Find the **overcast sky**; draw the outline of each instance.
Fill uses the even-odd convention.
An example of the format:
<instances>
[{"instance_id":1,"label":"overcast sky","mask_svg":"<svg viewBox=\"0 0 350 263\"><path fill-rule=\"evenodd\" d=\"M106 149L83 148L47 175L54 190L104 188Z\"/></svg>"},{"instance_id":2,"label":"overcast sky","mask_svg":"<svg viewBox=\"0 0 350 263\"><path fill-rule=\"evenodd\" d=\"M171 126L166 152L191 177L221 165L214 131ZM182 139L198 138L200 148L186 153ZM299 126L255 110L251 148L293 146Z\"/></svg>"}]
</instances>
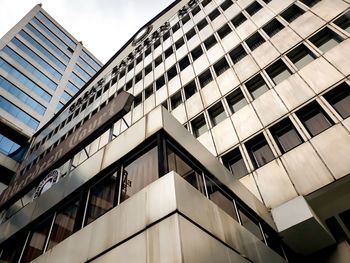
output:
<instances>
[{"instance_id":1,"label":"overcast sky","mask_svg":"<svg viewBox=\"0 0 350 263\"><path fill-rule=\"evenodd\" d=\"M172 0L41 0L44 9L59 23L78 40L83 42L83 45L104 63L108 61L131 36L146 23L166 7L174 1ZM0 38L9 30L27 13L39 2L34 0L0 0Z\"/></svg>"}]
</instances>

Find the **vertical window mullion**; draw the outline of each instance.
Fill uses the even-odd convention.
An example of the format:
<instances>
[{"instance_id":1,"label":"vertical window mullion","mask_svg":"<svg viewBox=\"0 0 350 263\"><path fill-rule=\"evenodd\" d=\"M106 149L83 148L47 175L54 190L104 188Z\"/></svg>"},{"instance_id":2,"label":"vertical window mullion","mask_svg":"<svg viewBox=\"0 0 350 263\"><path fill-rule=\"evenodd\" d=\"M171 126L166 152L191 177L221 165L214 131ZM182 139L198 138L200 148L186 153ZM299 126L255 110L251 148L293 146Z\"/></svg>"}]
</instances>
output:
<instances>
[{"instance_id":1,"label":"vertical window mullion","mask_svg":"<svg viewBox=\"0 0 350 263\"><path fill-rule=\"evenodd\" d=\"M43 250L43 255L46 252L49 242L53 227L57 214L57 212L55 212L53 218L52 216L52 220L50 228L48 234L46 238L45 244Z\"/></svg>"}]
</instances>

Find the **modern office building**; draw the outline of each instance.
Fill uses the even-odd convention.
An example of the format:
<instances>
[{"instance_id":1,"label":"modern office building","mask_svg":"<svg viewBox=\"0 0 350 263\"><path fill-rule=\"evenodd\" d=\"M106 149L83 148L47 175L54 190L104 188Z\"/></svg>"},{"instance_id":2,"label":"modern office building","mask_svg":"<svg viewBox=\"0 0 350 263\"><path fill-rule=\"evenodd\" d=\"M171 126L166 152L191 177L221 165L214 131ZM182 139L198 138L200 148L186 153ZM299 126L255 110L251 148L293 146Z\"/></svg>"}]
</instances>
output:
<instances>
[{"instance_id":1,"label":"modern office building","mask_svg":"<svg viewBox=\"0 0 350 263\"><path fill-rule=\"evenodd\" d=\"M83 45L64 29L46 12L42 9L41 5L37 5L7 33L0 40L0 161L0 193L5 185L10 181L28 145L28 139L54 115L101 67L102 65Z\"/></svg>"},{"instance_id":2,"label":"modern office building","mask_svg":"<svg viewBox=\"0 0 350 263\"><path fill-rule=\"evenodd\" d=\"M164 262L309 262L347 262L350 257L350 160L350 90L349 86L350 36L349 0L218 0L184 1L175 2L140 29L64 107L33 136L29 149L13 182L0 196L0 208L2 219L0 226L0 259L4 262Z\"/></svg>"}]
</instances>

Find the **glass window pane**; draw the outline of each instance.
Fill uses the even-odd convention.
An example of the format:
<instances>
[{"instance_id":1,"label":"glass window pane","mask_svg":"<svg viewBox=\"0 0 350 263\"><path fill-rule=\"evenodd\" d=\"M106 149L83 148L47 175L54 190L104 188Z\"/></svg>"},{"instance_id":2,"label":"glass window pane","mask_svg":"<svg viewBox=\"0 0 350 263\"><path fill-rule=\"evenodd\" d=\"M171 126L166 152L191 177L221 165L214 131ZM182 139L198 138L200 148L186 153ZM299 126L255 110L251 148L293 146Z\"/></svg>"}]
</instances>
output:
<instances>
[{"instance_id":1,"label":"glass window pane","mask_svg":"<svg viewBox=\"0 0 350 263\"><path fill-rule=\"evenodd\" d=\"M125 166L122 177L121 202L127 199L154 181L158 179L159 175L158 174L158 149L159 148L155 147L135 160L131 163Z\"/></svg>"},{"instance_id":2,"label":"glass window pane","mask_svg":"<svg viewBox=\"0 0 350 263\"><path fill-rule=\"evenodd\" d=\"M310 38L310 41L323 52L326 52L335 46L339 43L342 42L342 38L327 27L326 27L320 31L316 34Z\"/></svg>"},{"instance_id":3,"label":"glass window pane","mask_svg":"<svg viewBox=\"0 0 350 263\"><path fill-rule=\"evenodd\" d=\"M241 178L247 174L248 174L248 171L241 154L239 149L237 148L236 148L229 153L223 157L223 159L225 166L229 168L229 169L236 179L237 179Z\"/></svg>"},{"instance_id":4,"label":"glass window pane","mask_svg":"<svg viewBox=\"0 0 350 263\"><path fill-rule=\"evenodd\" d=\"M239 209L239 213L242 225L259 239L263 241L263 237L258 222L249 214L241 209Z\"/></svg>"},{"instance_id":5,"label":"glass window pane","mask_svg":"<svg viewBox=\"0 0 350 263\"><path fill-rule=\"evenodd\" d=\"M16 239L9 243L3 244L1 248L0 249L0 262L3 263L9 263L18 262L19 257L21 252L23 248L25 238L23 237L18 238L18 236Z\"/></svg>"},{"instance_id":6,"label":"glass window pane","mask_svg":"<svg viewBox=\"0 0 350 263\"><path fill-rule=\"evenodd\" d=\"M324 96L326 100L330 103L341 116L344 119L350 116L350 86L346 83L344 82L325 94Z\"/></svg>"},{"instance_id":7,"label":"glass window pane","mask_svg":"<svg viewBox=\"0 0 350 263\"><path fill-rule=\"evenodd\" d=\"M300 69L314 60L315 58L314 54L303 44L302 44L296 48L289 53L287 55L289 59L293 62L298 69Z\"/></svg>"},{"instance_id":8,"label":"glass window pane","mask_svg":"<svg viewBox=\"0 0 350 263\"><path fill-rule=\"evenodd\" d=\"M253 163L255 167L256 168L260 167L271 161L275 158L263 134L261 134L248 141L246 145L246 146L249 153L251 157Z\"/></svg>"},{"instance_id":9,"label":"glass window pane","mask_svg":"<svg viewBox=\"0 0 350 263\"><path fill-rule=\"evenodd\" d=\"M85 223L88 224L96 219L114 207L117 197L116 193L118 185L119 185L117 177L117 173L116 172L110 175L103 179L91 188L89 198L86 214L86 218Z\"/></svg>"},{"instance_id":10,"label":"glass window pane","mask_svg":"<svg viewBox=\"0 0 350 263\"><path fill-rule=\"evenodd\" d=\"M245 83L245 85L251 94L254 100L255 99L256 99L263 94L269 90L269 89L263 78L262 78L260 74L258 74L258 75L252 78L252 79Z\"/></svg>"}]
</instances>

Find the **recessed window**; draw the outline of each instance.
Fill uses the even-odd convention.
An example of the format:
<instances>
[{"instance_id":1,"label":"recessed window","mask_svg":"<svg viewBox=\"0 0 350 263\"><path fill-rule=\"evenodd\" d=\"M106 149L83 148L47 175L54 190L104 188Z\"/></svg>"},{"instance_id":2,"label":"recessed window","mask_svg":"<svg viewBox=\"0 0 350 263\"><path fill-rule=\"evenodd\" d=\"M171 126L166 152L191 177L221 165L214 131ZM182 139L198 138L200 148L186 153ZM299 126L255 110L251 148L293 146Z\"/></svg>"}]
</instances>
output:
<instances>
[{"instance_id":1,"label":"recessed window","mask_svg":"<svg viewBox=\"0 0 350 263\"><path fill-rule=\"evenodd\" d=\"M187 99L188 99L194 95L197 91L197 90L196 86L195 81L192 81L184 87L185 97Z\"/></svg>"},{"instance_id":2,"label":"recessed window","mask_svg":"<svg viewBox=\"0 0 350 263\"><path fill-rule=\"evenodd\" d=\"M271 2L273 0L262 0L263 2L267 4Z\"/></svg>"},{"instance_id":3,"label":"recessed window","mask_svg":"<svg viewBox=\"0 0 350 263\"><path fill-rule=\"evenodd\" d=\"M213 80L212 74L211 73L209 69L208 69L204 72L198 77L199 79L200 84L201 88L203 88Z\"/></svg>"},{"instance_id":4,"label":"recessed window","mask_svg":"<svg viewBox=\"0 0 350 263\"><path fill-rule=\"evenodd\" d=\"M158 46L159 48L161 41L160 43L160 38L156 40L153 45L154 49L155 50Z\"/></svg>"},{"instance_id":5,"label":"recessed window","mask_svg":"<svg viewBox=\"0 0 350 263\"><path fill-rule=\"evenodd\" d=\"M254 99L256 99L263 94L269 90L269 89L266 83L260 74L257 75L250 80L245 83L245 85L250 93Z\"/></svg>"},{"instance_id":6,"label":"recessed window","mask_svg":"<svg viewBox=\"0 0 350 263\"><path fill-rule=\"evenodd\" d=\"M303 14L304 14L305 11L301 9L301 8L294 4L293 4L286 10L280 14L286 21L290 23L296 19Z\"/></svg>"},{"instance_id":7,"label":"recessed window","mask_svg":"<svg viewBox=\"0 0 350 263\"><path fill-rule=\"evenodd\" d=\"M229 55L233 63L235 64L239 62L241 60L246 56L247 56L247 54L245 50L242 46L243 45L238 45L238 46L231 51L230 51Z\"/></svg>"},{"instance_id":8,"label":"recessed window","mask_svg":"<svg viewBox=\"0 0 350 263\"><path fill-rule=\"evenodd\" d=\"M149 98L153 93L154 92L153 88L153 84L149 85L145 90L145 99Z\"/></svg>"},{"instance_id":9,"label":"recessed window","mask_svg":"<svg viewBox=\"0 0 350 263\"><path fill-rule=\"evenodd\" d=\"M218 34L221 39L225 38L226 36L232 32L232 29L227 25L229 24L226 24L217 31Z\"/></svg>"},{"instance_id":10,"label":"recessed window","mask_svg":"<svg viewBox=\"0 0 350 263\"><path fill-rule=\"evenodd\" d=\"M288 57L299 70L311 62L315 59L315 55L303 44L301 44L293 50L287 54Z\"/></svg>"},{"instance_id":11,"label":"recessed window","mask_svg":"<svg viewBox=\"0 0 350 263\"><path fill-rule=\"evenodd\" d=\"M205 119L202 113L201 115L194 119L191 123L193 133L195 137L198 137L205 133L208 130Z\"/></svg>"},{"instance_id":12,"label":"recessed window","mask_svg":"<svg viewBox=\"0 0 350 263\"><path fill-rule=\"evenodd\" d=\"M152 70L152 63L150 63L147 67L146 65L144 72L145 70L145 76L151 72Z\"/></svg>"},{"instance_id":13,"label":"recessed window","mask_svg":"<svg viewBox=\"0 0 350 263\"><path fill-rule=\"evenodd\" d=\"M204 7L208 5L211 1L212 0L203 0L202 3L203 8Z\"/></svg>"},{"instance_id":14,"label":"recessed window","mask_svg":"<svg viewBox=\"0 0 350 263\"><path fill-rule=\"evenodd\" d=\"M172 32L175 33L180 27L179 22L177 22L172 28Z\"/></svg>"},{"instance_id":15,"label":"recessed window","mask_svg":"<svg viewBox=\"0 0 350 263\"><path fill-rule=\"evenodd\" d=\"M126 70L124 69L122 69L119 74L119 79L123 78L125 76Z\"/></svg>"},{"instance_id":16,"label":"recessed window","mask_svg":"<svg viewBox=\"0 0 350 263\"><path fill-rule=\"evenodd\" d=\"M225 72L226 70L230 68L230 67L225 57L223 57L223 58L219 60L219 61L214 64L214 69L216 73L217 76L219 76Z\"/></svg>"},{"instance_id":17,"label":"recessed window","mask_svg":"<svg viewBox=\"0 0 350 263\"><path fill-rule=\"evenodd\" d=\"M181 71L183 71L186 67L190 65L190 62L188 57L187 55L179 61L180 72Z\"/></svg>"},{"instance_id":18,"label":"recessed window","mask_svg":"<svg viewBox=\"0 0 350 263\"><path fill-rule=\"evenodd\" d=\"M181 19L183 20L181 20L183 25L187 23L190 19L190 17L188 13L187 15L186 15Z\"/></svg>"},{"instance_id":19,"label":"recessed window","mask_svg":"<svg viewBox=\"0 0 350 263\"><path fill-rule=\"evenodd\" d=\"M155 60L155 62L154 60L155 68L162 63L162 55L159 55Z\"/></svg>"},{"instance_id":20,"label":"recessed window","mask_svg":"<svg viewBox=\"0 0 350 263\"><path fill-rule=\"evenodd\" d=\"M165 55L165 59L172 55L173 53L173 48L171 45L167 50L166 49L164 53Z\"/></svg>"},{"instance_id":21,"label":"recessed window","mask_svg":"<svg viewBox=\"0 0 350 263\"><path fill-rule=\"evenodd\" d=\"M261 228L259 227L259 223L257 219L254 217L247 211L238 205L239 216L240 216L242 226L248 230L248 231L254 235L260 240L264 243L264 239L262 235Z\"/></svg>"},{"instance_id":22,"label":"recessed window","mask_svg":"<svg viewBox=\"0 0 350 263\"><path fill-rule=\"evenodd\" d=\"M220 123L222 121L226 119L226 117L227 117L222 104L223 103L219 102L213 106L209 109L208 108L208 113L213 127Z\"/></svg>"},{"instance_id":23,"label":"recessed window","mask_svg":"<svg viewBox=\"0 0 350 263\"><path fill-rule=\"evenodd\" d=\"M248 174L248 171L241 154L239 149L237 148L228 153L223 157L223 161L226 167L230 170L234 177L234 178L239 179Z\"/></svg>"},{"instance_id":24,"label":"recessed window","mask_svg":"<svg viewBox=\"0 0 350 263\"><path fill-rule=\"evenodd\" d=\"M208 23L206 19L205 18L201 20L197 25L198 31L200 31L205 27L209 24Z\"/></svg>"},{"instance_id":25,"label":"recessed window","mask_svg":"<svg viewBox=\"0 0 350 263\"><path fill-rule=\"evenodd\" d=\"M216 44L217 42L216 37L215 39L214 35L213 35L209 37L204 41L204 44L207 50L208 50Z\"/></svg>"},{"instance_id":26,"label":"recessed window","mask_svg":"<svg viewBox=\"0 0 350 263\"><path fill-rule=\"evenodd\" d=\"M300 136L293 125L289 118L287 118L279 122L270 128L271 133L275 139L282 153L284 153L290 150L299 145L303 142Z\"/></svg>"},{"instance_id":27,"label":"recessed window","mask_svg":"<svg viewBox=\"0 0 350 263\"><path fill-rule=\"evenodd\" d=\"M176 65L175 65L169 69L166 74L167 74L168 81L169 81L174 78L177 74L177 72Z\"/></svg>"},{"instance_id":28,"label":"recessed window","mask_svg":"<svg viewBox=\"0 0 350 263\"><path fill-rule=\"evenodd\" d=\"M188 42L192 37L196 35L195 29L193 28L186 33L186 38Z\"/></svg>"},{"instance_id":29,"label":"recessed window","mask_svg":"<svg viewBox=\"0 0 350 263\"><path fill-rule=\"evenodd\" d=\"M247 13L251 16L252 16L258 12L258 11L262 9L262 7L259 3L255 1L256 2L254 2L246 8Z\"/></svg>"},{"instance_id":30,"label":"recessed window","mask_svg":"<svg viewBox=\"0 0 350 263\"><path fill-rule=\"evenodd\" d=\"M179 91L176 93L170 98L172 110L173 110L181 104L182 102L181 92Z\"/></svg>"},{"instance_id":31,"label":"recessed window","mask_svg":"<svg viewBox=\"0 0 350 263\"><path fill-rule=\"evenodd\" d=\"M163 42L165 42L170 36L170 31L168 31L164 33L162 39L163 37Z\"/></svg>"},{"instance_id":32,"label":"recessed window","mask_svg":"<svg viewBox=\"0 0 350 263\"><path fill-rule=\"evenodd\" d=\"M231 20L232 23L235 28L239 27L240 25L244 23L247 19L242 13L240 13Z\"/></svg>"},{"instance_id":33,"label":"recessed window","mask_svg":"<svg viewBox=\"0 0 350 263\"><path fill-rule=\"evenodd\" d=\"M233 4L232 0L227 0L223 2L220 6L221 7L223 11L227 10L229 7L233 5Z\"/></svg>"},{"instance_id":34,"label":"recessed window","mask_svg":"<svg viewBox=\"0 0 350 263\"><path fill-rule=\"evenodd\" d=\"M182 37L180 39L175 42L175 47L177 50L181 48L184 44L184 41Z\"/></svg>"},{"instance_id":35,"label":"recessed window","mask_svg":"<svg viewBox=\"0 0 350 263\"><path fill-rule=\"evenodd\" d=\"M191 51L191 55L193 60L194 61L200 57L203 53L202 47L200 45L198 46L194 49Z\"/></svg>"},{"instance_id":36,"label":"recessed window","mask_svg":"<svg viewBox=\"0 0 350 263\"><path fill-rule=\"evenodd\" d=\"M209 19L212 21L220 15L220 13L218 9L216 9L212 11L209 15Z\"/></svg>"},{"instance_id":37,"label":"recessed window","mask_svg":"<svg viewBox=\"0 0 350 263\"><path fill-rule=\"evenodd\" d=\"M194 16L199 13L201 9L200 8L199 6L196 6L191 12L193 16Z\"/></svg>"},{"instance_id":38,"label":"recessed window","mask_svg":"<svg viewBox=\"0 0 350 263\"><path fill-rule=\"evenodd\" d=\"M274 19L272 20L262 28L266 34L270 37L274 36L276 34L284 28L284 26L276 19Z\"/></svg>"},{"instance_id":39,"label":"recessed window","mask_svg":"<svg viewBox=\"0 0 350 263\"><path fill-rule=\"evenodd\" d=\"M138 57L136 59L136 65L140 63L143 59L142 55L138 55Z\"/></svg>"},{"instance_id":40,"label":"recessed window","mask_svg":"<svg viewBox=\"0 0 350 263\"><path fill-rule=\"evenodd\" d=\"M291 75L291 71L289 69L282 60L278 60L266 69L266 71L269 76L273 81L276 85L280 83Z\"/></svg>"},{"instance_id":41,"label":"recessed window","mask_svg":"<svg viewBox=\"0 0 350 263\"><path fill-rule=\"evenodd\" d=\"M162 76L157 79L156 82L156 90L159 90L165 83L165 79L163 74Z\"/></svg>"},{"instance_id":42,"label":"recessed window","mask_svg":"<svg viewBox=\"0 0 350 263\"><path fill-rule=\"evenodd\" d=\"M339 43L343 41L343 39L342 38L327 27L326 27L320 31L309 39L313 44L323 52L325 53L326 52L337 45Z\"/></svg>"},{"instance_id":43,"label":"recessed window","mask_svg":"<svg viewBox=\"0 0 350 263\"><path fill-rule=\"evenodd\" d=\"M344 119L350 116L350 86L346 83L344 82L339 85L328 92L324 95L325 99L330 103L339 114Z\"/></svg>"},{"instance_id":44,"label":"recessed window","mask_svg":"<svg viewBox=\"0 0 350 263\"><path fill-rule=\"evenodd\" d=\"M312 7L321 1L322 0L300 0L301 2L311 8Z\"/></svg>"},{"instance_id":45,"label":"recessed window","mask_svg":"<svg viewBox=\"0 0 350 263\"><path fill-rule=\"evenodd\" d=\"M320 133L332 126L334 124L333 122L316 101L315 101L311 103L303 107L303 108L296 112L296 114L301 121L312 136L315 136Z\"/></svg>"},{"instance_id":46,"label":"recessed window","mask_svg":"<svg viewBox=\"0 0 350 263\"><path fill-rule=\"evenodd\" d=\"M261 36L259 32L257 32L254 34L246 40L247 45L248 45L251 50L252 51L259 47L261 45L265 42L264 38Z\"/></svg>"},{"instance_id":47,"label":"recessed window","mask_svg":"<svg viewBox=\"0 0 350 263\"><path fill-rule=\"evenodd\" d=\"M145 57L147 57L150 53L151 55L151 50L152 52L151 47L150 47L146 49L145 52Z\"/></svg>"},{"instance_id":48,"label":"recessed window","mask_svg":"<svg viewBox=\"0 0 350 263\"><path fill-rule=\"evenodd\" d=\"M126 85L126 91L132 88L132 80L131 80L127 82Z\"/></svg>"},{"instance_id":49,"label":"recessed window","mask_svg":"<svg viewBox=\"0 0 350 263\"><path fill-rule=\"evenodd\" d=\"M130 72L134 67L134 61L132 62L128 65L128 72Z\"/></svg>"},{"instance_id":50,"label":"recessed window","mask_svg":"<svg viewBox=\"0 0 350 263\"><path fill-rule=\"evenodd\" d=\"M142 80L142 72L138 73L135 77L135 84Z\"/></svg>"},{"instance_id":51,"label":"recessed window","mask_svg":"<svg viewBox=\"0 0 350 263\"><path fill-rule=\"evenodd\" d=\"M349 33L350 33L350 11L348 11L348 12L344 14L340 17L334 21L334 25L335 24L341 28Z\"/></svg>"},{"instance_id":52,"label":"recessed window","mask_svg":"<svg viewBox=\"0 0 350 263\"><path fill-rule=\"evenodd\" d=\"M240 88L237 89L226 97L227 102L230 108L232 113L235 113L246 105L247 105L247 102Z\"/></svg>"},{"instance_id":53,"label":"recessed window","mask_svg":"<svg viewBox=\"0 0 350 263\"><path fill-rule=\"evenodd\" d=\"M136 97L135 95L134 102L134 107L135 107L141 104L142 100L142 93L138 94Z\"/></svg>"},{"instance_id":54,"label":"recessed window","mask_svg":"<svg viewBox=\"0 0 350 263\"><path fill-rule=\"evenodd\" d=\"M245 144L248 152L251 158L253 164L255 168L258 168L273 160L275 158L263 134L259 134L250 140Z\"/></svg>"}]
</instances>

